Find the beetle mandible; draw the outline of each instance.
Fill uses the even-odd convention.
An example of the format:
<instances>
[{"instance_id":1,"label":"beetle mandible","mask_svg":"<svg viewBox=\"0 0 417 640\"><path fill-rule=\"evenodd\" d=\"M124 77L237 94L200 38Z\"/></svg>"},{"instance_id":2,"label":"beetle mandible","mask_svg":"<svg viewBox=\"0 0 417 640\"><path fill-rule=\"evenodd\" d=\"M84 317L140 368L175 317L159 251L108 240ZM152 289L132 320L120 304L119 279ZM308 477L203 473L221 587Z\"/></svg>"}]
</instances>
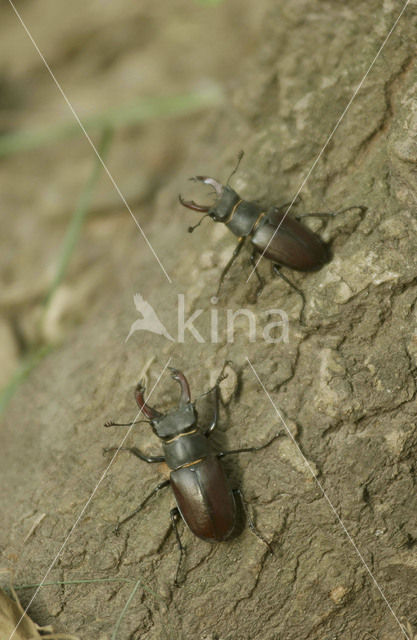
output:
<instances>
[{"instance_id":1,"label":"beetle mandible","mask_svg":"<svg viewBox=\"0 0 417 640\"><path fill-rule=\"evenodd\" d=\"M335 212L324 212L306 213L293 217L286 216L292 203L286 203L278 207L273 206L265 210L260 204L243 200L229 184L230 179L236 172L244 153L240 151L237 163L225 186L215 179L207 176L196 176L190 179L213 187L217 198L213 205L200 205L192 200L186 201L179 194L179 201L185 207L205 214L196 225L188 228L190 234L206 216L217 222L225 224L231 232L239 238L238 243L230 259L222 271L215 297L218 298L225 277L249 237L252 247L251 262L258 280L257 298L265 284L257 269L256 256L260 254L271 261L273 272L290 285L302 298L301 320L305 304L305 294L289 280L281 271L282 267L304 272L318 270L331 259L330 247L317 234L299 221L306 217L331 217L356 208L363 214L368 208L360 205L350 206Z\"/></svg>"},{"instance_id":2,"label":"beetle mandible","mask_svg":"<svg viewBox=\"0 0 417 640\"><path fill-rule=\"evenodd\" d=\"M189 385L183 373L176 369L170 368L172 378L180 384L181 394L178 408L164 414L149 406L144 399L144 386L140 381L135 390L135 399L153 430L162 443L163 455L151 456L144 453L135 447L112 447L104 449L104 452L123 450L130 452L145 462L152 463L166 462L170 469L169 479L159 483L132 513L119 522L116 528L116 534L122 525L142 510L151 497L170 484L178 505L171 510L170 515L180 554L175 575L174 585L179 586L178 578L185 549L180 538L176 521L180 515L195 536L212 543L228 540L235 534L238 522L237 515L237 497L244 509L250 528L254 534L264 542L272 554L271 546L257 529L248 512L241 490L231 488L224 470L219 460L227 455L245 452L259 451L269 445L280 436L276 433L269 441L259 447L248 447L228 451L216 452L208 439L218 423L219 385L225 376L220 374L214 387L204 394L215 393L213 417L211 423L203 429L199 424L195 402L191 401ZM135 423L117 423L110 421L104 426L130 426Z\"/></svg>"}]
</instances>

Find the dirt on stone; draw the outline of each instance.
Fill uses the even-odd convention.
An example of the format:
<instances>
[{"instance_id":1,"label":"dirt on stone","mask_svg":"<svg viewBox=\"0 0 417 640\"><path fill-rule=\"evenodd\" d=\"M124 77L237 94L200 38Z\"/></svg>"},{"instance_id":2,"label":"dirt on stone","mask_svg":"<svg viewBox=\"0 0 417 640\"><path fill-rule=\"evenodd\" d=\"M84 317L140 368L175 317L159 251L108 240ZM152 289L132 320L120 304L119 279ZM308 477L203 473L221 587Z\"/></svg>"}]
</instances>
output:
<instances>
[{"instance_id":1,"label":"dirt on stone","mask_svg":"<svg viewBox=\"0 0 417 640\"><path fill-rule=\"evenodd\" d=\"M16 586L45 583L28 608L32 620L84 639L205 640L412 640L417 634L416 373L417 228L416 205L417 122L416 5L410 2L339 125L333 130L403 7L394 2L278 1L131 3L123 1L59 4L50 0L41 3L23 2L16 8L96 146L111 134L104 162L131 209L130 214L105 170L100 170L65 274L45 305L59 266L66 237L97 165L96 155L87 141L11 6L1 6L0 128L1 239L0 344L3 385L31 355L30 375L18 377L1 426L0 546L3 565L13 568ZM168 515L175 501L168 488L114 536L114 524L133 510L165 475L164 465L149 465L121 451L111 466L102 448L119 445L126 431L102 428L106 420L130 421L137 413L132 392L144 368L151 390L168 362L186 373L194 399L211 387L227 359L231 365L223 385L219 427L213 438L219 450L262 445L276 433L281 435L268 449L231 457L224 462L233 486L241 486L259 530L273 546L273 556L247 527L232 541L212 546L179 525L186 551L181 588L172 585L179 553ZM191 236L186 229L199 219L178 204L178 195L208 203L211 191L187 181L193 175L208 175L226 182L241 148L246 152L232 185L243 198L267 204L290 202L302 184L302 199L290 213L333 211L352 205L366 205L366 213L346 212L327 220L306 221L331 245L333 259L319 271L307 274L283 271L306 295L305 322L300 324L301 296L270 274L270 264L264 259L259 268L266 286L255 304L256 278L250 278L250 252L243 250L229 273L217 305L212 300L222 268L227 262L237 241L224 226L205 220ZM178 390L165 371L153 392L151 404L164 411L178 403ZM160 445L148 425L137 425L124 444L157 455ZM155 313L165 332L129 331L147 303ZM200 423L209 420L209 398L198 400ZM34 587L18 591L24 607L36 592ZM194 315L194 332L181 328L181 308L186 320ZM284 316L288 315L288 336L280 323ZM237 312L233 336L229 317Z\"/></svg>"}]
</instances>

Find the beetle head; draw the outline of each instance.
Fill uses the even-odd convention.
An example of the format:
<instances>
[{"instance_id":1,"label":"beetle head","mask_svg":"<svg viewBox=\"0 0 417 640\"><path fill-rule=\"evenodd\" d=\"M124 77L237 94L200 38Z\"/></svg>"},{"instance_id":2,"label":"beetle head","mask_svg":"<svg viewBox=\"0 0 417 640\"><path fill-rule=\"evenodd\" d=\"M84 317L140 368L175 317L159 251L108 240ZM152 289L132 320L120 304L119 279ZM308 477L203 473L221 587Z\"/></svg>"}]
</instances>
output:
<instances>
[{"instance_id":1,"label":"beetle head","mask_svg":"<svg viewBox=\"0 0 417 640\"><path fill-rule=\"evenodd\" d=\"M189 403L170 412L160 418L151 421L153 431L160 439L170 439L194 429L197 421L197 413L193 404Z\"/></svg>"},{"instance_id":2,"label":"beetle head","mask_svg":"<svg viewBox=\"0 0 417 640\"><path fill-rule=\"evenodd\" d=\"M189 227L188 231L191 232L200 224L203 218L207 216L218 222L226 222L230 215L235 205L239 202L240 198L234 189L229 185L223 185L213 178L202 176L196 176L191 180L202 182L211 186L215 191L217 197L214 205L200 205L192 201L185 201L180 194L179 199L180 203L187 208L205 213L202 219L194 227Z\"/></svg>"},{"instance_id":3,"label":"beetle head","mask_svg":"<svg viewBox=\"0 0 417 640\"><path fill-rule=\"evenodd\" d=\"M178 199L182 205L193 210L206 213L195 226L187 228L190 233L198 226L205 217L211 217L214 221L226 223L233 214L233 209L240 199L237 193L229 185L230 180L237 171L244 154L241 150L238 155L236 164L227 181L226 185L223 185L215 179L207 176L194 176L191 180L205 183L211 186L216 193L217 197L215 204L213 206L199 205L193 201L185 201L180 194Z\"/></svg>"},{"instance_id":4,"label":"beetle head","mask_svg":"<svg viewBox=\"0 0 417 640\"><path fill-rule=\"evenodd\" d=\"M172 377L181 385L181 394L178 408L165 414L163 414L146 404L143 396L145 389L141 382L136 386L135 396L136 400L144 415L149 418L154 433L161 439L170 439L195 427L197 420L197 413L193 403L191 402L189 385L183 373L170 367Z\"/></svg>"}]
</instances>

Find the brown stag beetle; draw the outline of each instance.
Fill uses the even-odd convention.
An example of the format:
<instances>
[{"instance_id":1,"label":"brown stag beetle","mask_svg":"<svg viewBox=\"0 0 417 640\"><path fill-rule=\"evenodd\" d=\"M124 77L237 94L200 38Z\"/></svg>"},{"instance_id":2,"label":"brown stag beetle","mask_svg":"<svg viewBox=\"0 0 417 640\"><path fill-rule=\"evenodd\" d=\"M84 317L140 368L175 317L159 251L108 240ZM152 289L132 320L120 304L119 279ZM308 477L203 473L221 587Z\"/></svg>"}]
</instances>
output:
<instances>
[{"instance_id":1,"label":"brown stag beetle","mask_svg":"<svg viewBox=\"0 0 417 640\"><path fill-rule=\"evenodd\" d=\"M238 502L242 506L252 532L265 543L272 554L272 548L256 527L250 516L240 489L231 489L220 459L226 455L263 450L278 438L279 434L274 435L269 441L259 447L250 447L220 452L214 450L208 438L218 423L219 385L224 377L221 373L214 387L204 394L215 393L212 422L204 428L199 425L195 404L191 401L189 385L183 373L171 367L171 377L181 385L181 394L178 408L164 414L149 406L144 399L144 387L140 382L135 389L135 398L139 407L148 420L156 436L162 441L163 455L151 456L145 454L135 447L122 447L120 450L128 451L144 461L150 463L166 462L170 469L170 478L158 484L133 512L118 523L115 533L119 532L120 527L143 509L153 495L170 484L178 505L171 510L170 515L180 554L174 582L178 586L180 569L185 550L178 531L177 520L180 516L195 535L203 540L213 543L227 540L237 533L238 523ZM112 421L104 426L130 426L136 423L118 424ZM104 452L119 451L118 447L104 448Z\"/></svg>"},{"instance_id":2,"label":"brown stag beetle","mask_svg":"<svg viewBox=\"0 0 417 640\"><path fill-rule=\"evenodd\" d=\"M190 233L199 226L205 217L224 224L239 238L236 248L221 274L214 302L216 302L226 275L249 237L252 247L251 262L254 266L253 270L258 278L257 298L264 287L264 282L257 269L256 257L258 254L272 261L273 272L290 285L302 297L301 321L305 304L305 295L281 271L282 266L299 271L311 271L318 270L331 259L330 247L316 234L299 221L306 217L331 217L350 210L357 209L363 214L368 208L360 205L350 206L335 212L325 212L307 213L292 217L286 216L293 202L271 207L266 210L259 204L242 199L229 184L230 179L236 173L244 152L240 152L237 163L226 184L223 185L215 179L207 176L195 176L192 180L209 185L215 190L216 200L213 205L199 205L192 200L187 202L179 194L179 201L185 207L205 214L196 225L188 228Z\"/></svg>"}]
</instances>

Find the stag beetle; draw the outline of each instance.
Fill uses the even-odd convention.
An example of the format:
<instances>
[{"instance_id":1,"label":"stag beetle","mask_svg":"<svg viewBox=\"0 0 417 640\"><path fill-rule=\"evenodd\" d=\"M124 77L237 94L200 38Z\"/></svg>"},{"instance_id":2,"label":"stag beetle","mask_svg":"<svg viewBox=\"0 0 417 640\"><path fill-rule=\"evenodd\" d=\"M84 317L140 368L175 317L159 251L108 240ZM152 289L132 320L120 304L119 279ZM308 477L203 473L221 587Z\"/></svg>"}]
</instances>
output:
<instances>
[{"instance_id":1,"label":"stag beetle","mask_svg":"<svg viewBox=\"0 0 417 640\"><path fill-rule=\"evenodd\" d=\"M281 271L282 266L299 271L311 271L318 270L331 259L330 247L317 234L301 223L300 219L307 217L331 217L349 210L359 209L362 214L368 209L363 206L351 206L335 212L317 213L307 213L292 217L287 216L288 211L293 203L286 203L278 207L274 206L266 210L260 204L243 200L229 184L230 179L236 173L244 152L240 152L237 163L226 184L223 185L215 179L207 176L196 176L190 179L213 187L217 197L214 205L199 205L192 200L187 202L179 194L179 201L185 207L205 214L196 225L188 228L190 233L199 226L205 217L209 217L216 222L220 222L226 225L234 235L239 237L238 243L229 261L222 272L215 297L218 298L222 284L226 275L247 239L250 238L252 246L251 262L258 279L257 298L263 288L264 282L257 270L256 255L260 254L273 262L273 272L284 280L301 296L303 304L301 314L302 319L305 302L304 294Z\"/></svg>"},{"instance_id":2,"label":"stag beetle","mask_svg":"<svg viewBox=\"0 0 417 640\"><path fill-rule=\"evenodd\" d=\"M140 381L135 390L135 399L142 412L148 419L154 433L162 441L163 455L151 456L145 454L135 447L123 447L119 449L130 452L145 462L152 463L166 462L170 469L170 478L158 484L133 512L118 523L115 532L119 532L120 526L129 520L143 509L152 496L170 484L178 505L171 510L170 515L180 554L175 575L174 585L179 586L178 577L185 550L180 538L176 521L180 515L195 536L213 543L227 540L236 533L237 523L237 496L245 512L251 530L273 553L270 545L257 529L250 516L240 489L231 489L227 477L219 459L227 455L245 452L258 451L268 446L279 437L278 433L266 443L257 447L249 447L216 453L208 438L215 428L218 420L219 384L226 377L221 374L217 380L215 386L203 395L215 392L214 410L211 424L204 428L198 425L198 417L195 405L191 400L189 385L183 373L176 369L170 368L172 378L180 384L181 394L178 408L164 414L149 406L144 399L144 386ZM135 423L120 424L110 421L104 426L130 426ZM120 450L116 447L104 448L104 452Z\"/></svg>"}]
</instances>

